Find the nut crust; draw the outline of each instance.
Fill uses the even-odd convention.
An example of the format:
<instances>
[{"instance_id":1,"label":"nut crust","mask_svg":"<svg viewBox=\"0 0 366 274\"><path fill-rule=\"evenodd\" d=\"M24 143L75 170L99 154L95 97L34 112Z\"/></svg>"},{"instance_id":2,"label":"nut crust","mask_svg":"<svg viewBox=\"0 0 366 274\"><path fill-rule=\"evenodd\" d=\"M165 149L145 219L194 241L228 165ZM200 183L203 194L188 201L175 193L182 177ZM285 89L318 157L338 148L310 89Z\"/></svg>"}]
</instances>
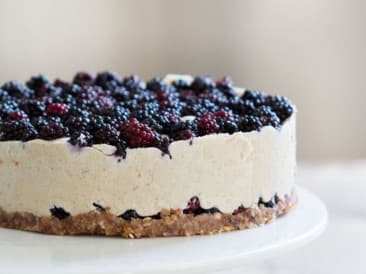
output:
<instances>
[{"instance_id":1,"label":"nut crust","mask_svg":"<svg viewBox=\"0 0 366 274\"><path fill-rule=\"evenodd\" d=\"M104 211L95 210L73 216L60 220L55 217L49 216L40 217L31 213L21 212L9 213L0 208L0 227L50 234L61 235L93 235L116 236L127 238L160 237L202 235L208 235L237 230L241 230L255 227L272 222L277 217L284 215L294 207L297 201L295 193L291 195L279 200L272 209L261 204L257 207L243 209L240 213L235 214L221 213L196 215L190 214L183 214L181 209L169 210L164 208L160 212L161 219L153 219L149 217L127 221L113 214L107 209Z\"/></svg>"}]
</instances>

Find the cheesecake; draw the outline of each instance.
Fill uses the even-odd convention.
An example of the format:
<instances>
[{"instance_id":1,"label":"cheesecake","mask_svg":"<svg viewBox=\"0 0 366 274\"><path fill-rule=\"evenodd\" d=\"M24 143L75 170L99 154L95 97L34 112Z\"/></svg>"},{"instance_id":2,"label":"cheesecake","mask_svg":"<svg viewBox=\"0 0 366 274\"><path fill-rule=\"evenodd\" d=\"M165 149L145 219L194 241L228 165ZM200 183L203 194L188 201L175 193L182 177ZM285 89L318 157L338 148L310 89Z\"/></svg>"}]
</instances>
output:
<instances>
[{"instance_id":1,"label":"cheesecake","mask_svg":"<svg viewBox=\"0 0 366 274\"><path fill-rule=\"evenodd\" d=\"M170 75L145 82L134 75L123 78L113 72L102 72L95 75L80 71L70 83L59 79L52 81L41 75L33 77L24 84L15 81L5 82L0 89L0 227L60 235L101 235L131 238L212 234L255 227L268 223L292 209L296 203L294 184L296 166L295 107L287 98L253 90L235 87L230 78L224 77L215 81L206 76Z\"/></svg>"}]
</instances>

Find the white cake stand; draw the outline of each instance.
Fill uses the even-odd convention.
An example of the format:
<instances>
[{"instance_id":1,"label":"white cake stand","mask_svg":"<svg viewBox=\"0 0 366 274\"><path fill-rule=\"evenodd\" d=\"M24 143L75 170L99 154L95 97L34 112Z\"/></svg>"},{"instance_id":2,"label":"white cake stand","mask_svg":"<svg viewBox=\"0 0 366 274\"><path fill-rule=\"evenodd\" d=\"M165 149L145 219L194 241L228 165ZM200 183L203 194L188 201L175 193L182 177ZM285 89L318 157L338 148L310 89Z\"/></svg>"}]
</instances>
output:
<instances>
[{"instance_id":1,"label":"white cake stand","mask_svg":"<svg viewBox=\"0 0 366 274\"><path fill-rule=\"evenodd\" d=\"M0 273L8 274L33 273L41 274L46 273L104 273L163 273L173 271L180 271L184 273L204 271L208 273L217 270L226 269L242 265L250 260L263 258L299 247L312 240L324 230L327 222L327 212L323 203L313 194L302 188L298 187L299 202L296 208L286 216L280 218L273 223L259 228L210 236L145 239L135 240L115 238L80 236L68 236L64 237L44 235L5 229L0 229Z\"/></svg>"}]
</instances>

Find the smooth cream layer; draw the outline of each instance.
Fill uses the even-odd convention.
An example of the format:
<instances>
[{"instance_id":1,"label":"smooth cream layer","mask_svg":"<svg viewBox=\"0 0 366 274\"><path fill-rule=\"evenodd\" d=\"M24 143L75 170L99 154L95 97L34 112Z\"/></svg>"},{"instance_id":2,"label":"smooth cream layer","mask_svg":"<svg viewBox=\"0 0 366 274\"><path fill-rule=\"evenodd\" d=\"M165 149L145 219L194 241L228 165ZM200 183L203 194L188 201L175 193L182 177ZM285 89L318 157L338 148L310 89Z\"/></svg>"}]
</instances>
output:
<instances>
[{"instance_id":1,"label":"smooth cream layer","mask_svg":"<svg viewBox=\"0 0 366 274\"><path fill-rule=\"evenodd\" d=\"M280 130L265 126L260 132L210 135L194 138L192 144L190 140L173 142L169 148L172 158L162 155L161 151L155 148L139 148L127 150L127 158L119 161L113 155L114 147L107 145L97 145L79 150L67 143L66 138L53 141L35 140L23 143L18 141L0 142L0 207L8 211L25 211L40 215L49 215L49 209L54 205L62 207L73 215L94 209L92 202L111 208L112 213L120 214L129 209L135 209L141 215L155 214L163 208L185 208L190 197L198 195L203 208L215 206L224 212L231 212L242 204L247 207L255 205L260 197L269 200L276 193L280 196L290 193L293 187L296 163L295 154L295 114L285 122Z\"/></svg>"}]
</instances>

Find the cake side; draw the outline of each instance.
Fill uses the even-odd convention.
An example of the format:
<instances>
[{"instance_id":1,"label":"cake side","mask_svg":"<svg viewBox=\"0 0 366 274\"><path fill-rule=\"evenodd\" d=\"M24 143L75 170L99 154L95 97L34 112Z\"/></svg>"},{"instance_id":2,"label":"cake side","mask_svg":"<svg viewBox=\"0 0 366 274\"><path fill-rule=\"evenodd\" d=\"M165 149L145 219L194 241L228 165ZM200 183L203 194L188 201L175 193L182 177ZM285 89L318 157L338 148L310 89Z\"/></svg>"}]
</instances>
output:
<instances>
[{"instance_id":1,"label":"cake side","mask_svg":"<svg viewBox=\"0 0 366 274\"><path fill-rule=\"evenodd\" d=\"M76 150L64 139L53 141L35 140L24 143L16 141L0 142L0 169L1 177L0 206L11 212L31 212L39 216L49 216L49 209L55 205L64 209L74 215L86 212L94 208L93 203L110 208L111 212L118 215L132 208L142 215L154 215L163 208L184 209L191 197L198 196L204 208L216 207L223 212L231 213L240 205L249 207L257 203L259 198L268 201L276 194L281 198L291 193L294 184L295 168L295 115L278 130L267 126L260 132L209 135L196 138L191 141L180 141L172 143L169 147L171 157L165 156L156 148L140 148L128 150L126 159L120 160L113 156L114 147L105 145L97 145Z\"/></svg>"}]
</instances>

